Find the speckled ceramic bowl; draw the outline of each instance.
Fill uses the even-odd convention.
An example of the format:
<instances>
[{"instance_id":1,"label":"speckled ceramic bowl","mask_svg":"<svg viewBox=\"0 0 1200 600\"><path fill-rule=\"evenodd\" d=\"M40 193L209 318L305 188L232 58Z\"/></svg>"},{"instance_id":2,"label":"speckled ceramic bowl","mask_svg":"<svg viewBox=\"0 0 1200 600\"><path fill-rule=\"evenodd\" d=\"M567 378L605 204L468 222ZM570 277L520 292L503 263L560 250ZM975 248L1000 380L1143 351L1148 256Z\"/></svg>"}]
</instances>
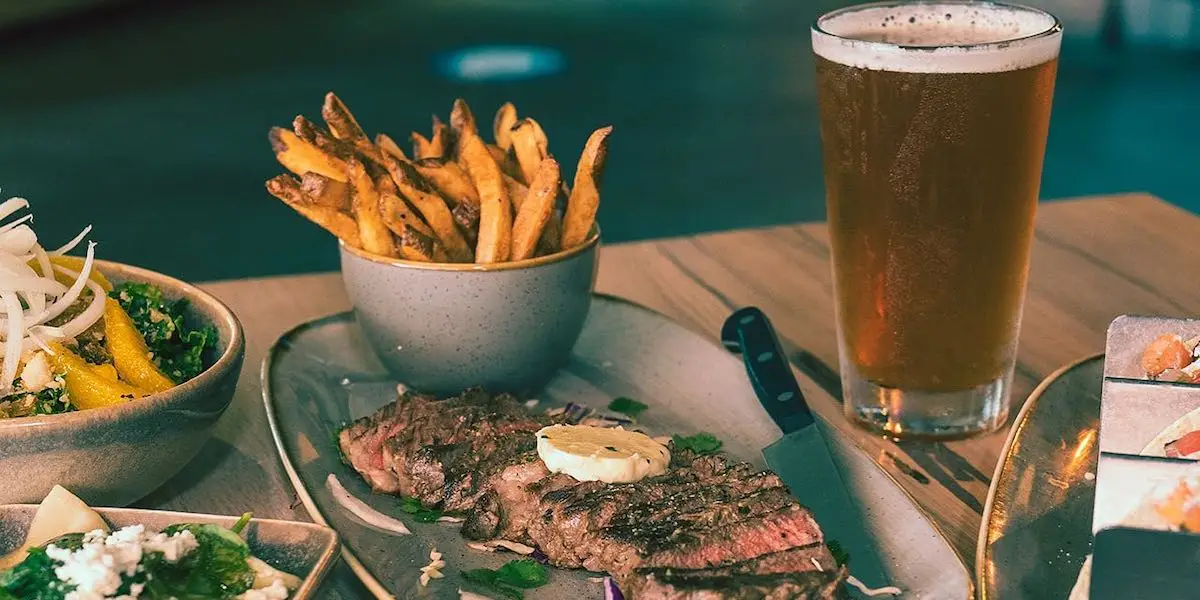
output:
<instances>
[{"instance_id":1,"label":"speckled ceramic bowl","mask_svg":"<svg viewBox=\"0 0 1200 600\"><path fill-rule=\"evenodd\" d=\"M92 506L123 506L140 499L178 473L195 455L210 436L213 427L232 399L244 356L244 338L242 328L232 311L216 298L187 283L145 269L98 260L99 270L115 283L129 281L152 283L162 289L167 298L188 298L193 317L212 323L218 331L217 359L214 365L193 379L164 392L117 406L63 414L0 420L0 504L39 502L55 484L63 485Z\"/></svg>"},{"instance_id":2,"label":"speckled ceramic bowl","mask_svg":"<svg viewBox=\"0 0 1200 600\"><path fill-rule=\"evenodd\" d=\"M493 265L424 263L380 257L340 244L343 281L366 339L390 374L413 389L435 394L453 394L469 386L482 385L493 391L535 393L565 364L586 320L596 273L600 236L597 230L584 245L555 255Z\"/></svg>"}]
</instances>

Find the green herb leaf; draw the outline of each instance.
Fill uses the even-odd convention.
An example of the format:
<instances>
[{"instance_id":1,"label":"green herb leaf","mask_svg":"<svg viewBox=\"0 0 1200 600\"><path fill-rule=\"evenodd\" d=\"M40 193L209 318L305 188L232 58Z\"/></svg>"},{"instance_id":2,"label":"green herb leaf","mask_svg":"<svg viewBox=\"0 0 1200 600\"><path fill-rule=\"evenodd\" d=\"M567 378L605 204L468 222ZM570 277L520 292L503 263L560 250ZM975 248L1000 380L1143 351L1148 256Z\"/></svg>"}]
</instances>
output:
<instances>
[{"instance_id":1,"label":"green herb leaf","mask_svg":"<svg viewBox=\"0 0 1200 600\"><path fill-rule=\"evenodd\" d=\"M706 432L701 432L694 435L684 437L676 434L672 436L673 445L676 449L685 450L689 450L701 455L707 455L714 454L719 451L723 444L721 441L711 434Z\"/></svg>"},{"instance_id":2,"label":"green herb leaf","mask_svg":"<svg viewBox=\"0 0 1200 600\"><path fill-rule=\"evenodd\" d=\"M838 541L830 539L826 541L826 545L831 553L835 561L839 566L843 566L847 565L850 559L849 553L842 547Z\"/></svg>"},{"instance_id":3,"label":"green herb leaf","mask_svg":"<svg viewBox=\"0 0 1200 600\"><path fill-rule=\"evenodd\" d=\"M443 515L443 511L424 507L418 499L411 497L405 497L401 496L400 505L401 510L410 515L416 522L427 523L435 522Z\"/></svg>"},{"instance_id":4,"label":"green herb leaf","mask_svg":"<svg viewBox=\"0 0 1200 600\"><path fill-rule=\"evenodd\" d=\"M252 517L252 512L245 512L239 519L230 529L233 533L240 535L245 528L249 523Z\"/></svg>"},{"instance_id":5,"label":"green herb leaf","mask_svg":"<svg viewBox=\"0 0 1200 600\"><path fill-rule=\"evenodd\" d=\"M28 554L23 561L7 571L0 573L0 598L19 598L23 600L62 600L75 586L68 586L59 580L53 570L61 564L49 558L43 548L37 547L29 550Z\"/></svg>"},{"instance_id":6,"label":"green herb leaf","mask_svg":"<svg viewBox=\"0 0 1200 600\"><path fill-rule=\"evenodd\" d=\"M145 340L155 363L164 374L178 384L194 377L204 370L214 357L217 339L216 328L207 323L197 327L191 327L185 315L188 304L187 299L167 300L159 288L149 284L127 282L119 285L109 293L129 316Z\"/></svg>"},{"instance_id":7,"label":"green herb leaf","mask_svg":"<svg viewBox=\"0 0 1200 600\"><path fill-rule=\"evenodd\" d=\"M546 584L548 580L548 571L543 565L531 559L519 559L508 562L497 570L483 569L474 569L463 572L464 578L480 585L508 599L515 600L523 600L523 593L519 590L536 588Z\"/></svg>"},{"instance_id":8,"label":"green herb leaf","mask_svg":"<svg viewBox=\"0 0 1200 600\"><path fill-rule=\"evenodd\" d=\"M241 594L253 586L256 575L247 562L250 553L246 542L237 533L219 526L207 524L175 524L162 530L169 535L184 530L190 531L196 538L199 546L178 563L169 563L163 559L161 553L151 553L143 560L148 582L160 584L163 598L173 595L177 597L214 597L227 598Z\"/></svg>"},{"instance_id":9,"label":"green herb leaf","mask_svg":"<svg viewBox=\"0 0 1200 600\"><path fill-rule=\"evenodd\" d=\"M635 418L649 407L645 404L627 397L617 397L611 401L608 407L609 410L623 414Z\"/></svg>"}]
</instances>

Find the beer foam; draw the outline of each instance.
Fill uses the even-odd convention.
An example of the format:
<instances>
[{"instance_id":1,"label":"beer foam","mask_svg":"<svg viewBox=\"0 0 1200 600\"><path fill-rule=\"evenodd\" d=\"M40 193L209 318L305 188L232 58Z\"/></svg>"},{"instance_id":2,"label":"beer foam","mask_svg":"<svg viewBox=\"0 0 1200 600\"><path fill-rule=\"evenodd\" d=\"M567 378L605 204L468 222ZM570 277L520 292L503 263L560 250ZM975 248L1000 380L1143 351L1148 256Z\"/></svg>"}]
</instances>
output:
<instances>
[{"instance_id":1,"label":"beer foam","mask_svg":"<svg viewBox=\"0 0 1200 600\"><path fill-rule=\"evenodd\" d=\"M1011 71L1043 64L1057 57L1061 40L1061 30L1053 16L1030 8L982 3L931 3L893 4L889 3L853 7L833 12L819 19L812 31L812 42L815 53L824 59L850 66L874 70L921 73L978 73Z\"/></svg>"}]
</instances>

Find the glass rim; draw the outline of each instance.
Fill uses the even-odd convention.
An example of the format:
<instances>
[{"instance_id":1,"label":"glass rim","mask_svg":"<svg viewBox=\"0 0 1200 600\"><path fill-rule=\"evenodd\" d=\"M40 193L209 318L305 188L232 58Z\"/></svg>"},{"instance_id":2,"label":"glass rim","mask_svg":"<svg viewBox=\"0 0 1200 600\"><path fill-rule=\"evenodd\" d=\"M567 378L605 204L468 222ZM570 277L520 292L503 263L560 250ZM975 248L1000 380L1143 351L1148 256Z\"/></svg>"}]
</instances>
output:
<instances>
[{"instance_id":1,"label":"glass rim","mask_svg":"<svg viewBox=\"0 0 1200 600\"><path fill-rule=\"evenodd\" d=\"M1050 12L1035 7L1015 3L980 0L923 0L914 2L902 0L883 0L852 5L827 12L817 17L811 25L811 31L817 34L856 44L860 44L870 47L917 52L927 52L945 49L954 49L967 51L1005 48L1010 45L1027 42L1060 34L1062 30L1062 22ZM1048 28L1031 34L986 42L960 44L917 45L868 40L837 34L822 28L822 22L838 16L871 9L935 5L954 5L999 8L1032 13L1048 17L1051 22Z\"/></svg>"}]
</instances>

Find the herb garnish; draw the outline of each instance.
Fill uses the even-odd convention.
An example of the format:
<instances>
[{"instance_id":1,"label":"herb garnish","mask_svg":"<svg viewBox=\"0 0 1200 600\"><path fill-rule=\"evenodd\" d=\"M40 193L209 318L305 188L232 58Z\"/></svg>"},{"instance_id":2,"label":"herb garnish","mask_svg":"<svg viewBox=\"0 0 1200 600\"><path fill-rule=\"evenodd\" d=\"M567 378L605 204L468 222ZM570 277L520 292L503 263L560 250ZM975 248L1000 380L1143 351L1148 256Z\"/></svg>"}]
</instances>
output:
<instances>
[{"instance_id":1,"label":"herb garnish","mask_svg":"<svg viewBox=\"0 0 1200 600\"><path fill-rule=\"evenodd\" d=\"M694 435L686 436L673 435L672 439L675 449L682 450L689 450L701 455L707 455L714 454L722 447L723 443L710 433L705 432L701 432Z\"/></svg>"},{"instance_id":2,"label":"herb garnish","mask_svg":"<svg viewBox=\"0 0 1200 600\"><path fill-rule=\"evenodd\" d=\"M627 397L617 397L610 402L608 406L609 410L626 415L632 418L635 418L649 407L645 404Z\"/></svg>"},{"instance_id":3,"label":"herb garnish","mask_svg":"<svg viewBox=\"0 0 1200 600\"><path fill-rule=\"evenodd\" d=\"M161 289L151 284L127 282L119 285L109 293L129 316L145 341L159 370L176 383L182 383L201 373L216 346L217 332L212 324L206 323L199 327L191 327L185 318L188 301L182 298L172 301L165 298Z\"/></svg>"},{"instance_id":4,"label":"herb garnish","mask_svg":"<svg viewBox=\"0 0 1200 600\"><path fill-rule=\"evenodd\" d=\"M548 579L548 572L546 568L534 560L529 558L510 561L498 569L474 569L463 572L464 579L481 585L511 600L523 600L521 589L530 589L539 587L546 584Z\"/></svg>"},{"instance_id":5,"label":"herb garnish","mask_svg":"<svg viewBox=\"0 0 1200 600\"><path fill-rule=\"evenodd\" d=\"M838 566L843 566L847 565L850 559L849 553L842 547L838 541L830 539L826 541L826 545L831 553Z\"/></svg>"},{"instance_id":6,"label":"herb garnish","mask_svg":"<svg viewBox=\"0 0 1200 600\"><path fill-rule=\"evenodd\" d=\"M411 497L406 497L402 496L400 503L401 510L410 515L416 522L427 523L435 522L445 513L438 509L432 509L424 507L418 499Z\"/></svg>"}]
</instances>

